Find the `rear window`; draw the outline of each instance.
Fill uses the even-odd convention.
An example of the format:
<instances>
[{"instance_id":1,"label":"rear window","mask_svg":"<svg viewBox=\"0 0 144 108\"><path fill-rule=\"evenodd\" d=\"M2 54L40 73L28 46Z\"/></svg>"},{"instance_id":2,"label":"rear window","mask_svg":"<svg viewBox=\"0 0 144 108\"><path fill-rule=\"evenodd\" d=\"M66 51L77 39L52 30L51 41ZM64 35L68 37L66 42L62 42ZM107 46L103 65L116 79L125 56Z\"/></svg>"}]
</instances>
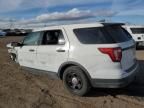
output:
<instances>
[{"instance_id":1,"label":"rear window","mask_svg":"<svg viewBox=\"0 0 144 108\"><path fill-rule=\"evenodd\" d=\"M119 26L106 26L104 27L98 27L88 28L84 28L74 29L74 32L79 41L84 44L101 44L114 43L118 43L122 42L129 41L131 38L130 34L125 30Z\"/></svg>"},{"instance_id":2,"label":"rear window","mask_svg":"<svg viewBox=\"0 0 144 108\"><path fill-rule=\"evenodd\" d=\"M132 33L135 34L144 34L144 28L131 28Z\"/></svg>"}]
</instances>

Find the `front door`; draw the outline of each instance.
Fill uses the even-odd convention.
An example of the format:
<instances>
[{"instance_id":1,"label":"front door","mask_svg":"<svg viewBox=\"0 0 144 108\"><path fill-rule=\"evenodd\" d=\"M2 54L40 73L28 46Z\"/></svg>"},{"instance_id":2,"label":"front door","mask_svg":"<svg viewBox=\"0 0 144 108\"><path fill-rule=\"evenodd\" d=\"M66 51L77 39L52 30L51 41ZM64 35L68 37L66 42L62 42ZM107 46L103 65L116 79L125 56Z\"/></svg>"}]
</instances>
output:
<instances>
[{"instance_id":1,"label":"front door","mask_svg":"<svg viewBox=\"0 0 144 108\"><path fill-rule=\"evenodd\" d=\"M23 66L33 68L37 67L36 66L37 61L36 58L37 49L40 39L41 33L39 32L33 32L31 33L25 37L23 42L23 46L19 47L18 52L18 60L20 65Z\"/></svg>"}]
</instances>

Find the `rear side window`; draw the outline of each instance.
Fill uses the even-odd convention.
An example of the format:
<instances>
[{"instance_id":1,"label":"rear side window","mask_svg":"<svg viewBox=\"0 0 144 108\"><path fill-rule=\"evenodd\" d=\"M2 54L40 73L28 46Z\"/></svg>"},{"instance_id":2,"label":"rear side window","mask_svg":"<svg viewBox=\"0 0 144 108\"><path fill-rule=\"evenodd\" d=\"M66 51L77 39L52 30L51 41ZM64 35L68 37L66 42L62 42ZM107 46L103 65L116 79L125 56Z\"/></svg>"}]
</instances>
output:
<instances>
[{"instance_id":1,"label":"rear side window","mask_svg":"<svg viewBox=\"0 0 144 108\"><path fill-rule=\"evenodd\" d=\"M49 31L44 31L43 34L42 43L40 44L45 45L58 45L60 40L66 41L64 39L64 38L63 34L61 30L47 30Z\"/></svg>"},{"instance_id":2,"label":"rear side window","mask_svg":"<svg viewBox=\"0 0 144 108\"><path fill-rule=\"evenodd\" d=\"M84 44L94 44L109 43L113 43L113 42L112 38L110 38L105 34L101 28L83 28L79 29L75 29L74 32L76 35L79 41Z\"/></svg>"},{"instance_id":3,"label":"rear side window","mask_svg":"<svg viewBox=\"0 0 144 108\"><path fill-rule=\"evenodd\" d=\"M131 28L132 33L135 34L144 34L144 28Z\"/></svg>"},{"instance_id":4,"label":"rear side window","mask_svg":"<svg viewBox=\"0 0 144 108\"><path fill-rule=\"evenodd\" d=\"M130 40L132 38L130 34L124 29L119 26L109 26L104 28L106 32L110 39L111 37L113 39L115 43L125 42Z\"/></svg>"},{"instance_id":5,"label":"rear side window","mask_svg":"<svg viewBox=\"0 0 144 108\"><path fill-rule=\"evenodd\" d=\"M105 27L100 27L88 28L84 28L74 29L74 32L79 41L84 44L101 44L114 43L118 43L127 41L131 39L131 37L128 32L123 29L119 26L107 26Z\"/></svg>"}]
</instances>

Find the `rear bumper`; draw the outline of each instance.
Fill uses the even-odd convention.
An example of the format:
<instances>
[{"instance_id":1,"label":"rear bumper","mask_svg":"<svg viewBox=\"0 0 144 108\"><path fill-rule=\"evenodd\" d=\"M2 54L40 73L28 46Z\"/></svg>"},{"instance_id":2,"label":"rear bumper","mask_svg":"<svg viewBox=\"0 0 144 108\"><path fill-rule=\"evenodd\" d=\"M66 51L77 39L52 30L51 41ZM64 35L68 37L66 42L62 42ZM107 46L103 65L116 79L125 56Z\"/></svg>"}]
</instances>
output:
<instances>
[{"instance_id":1,"label":"rear bumper","mask_svg":"<svg viewBox=\"0 0 144 108\"><path fill-rule=\"evenodd\" d=\"M132 82L135 78L136 77L136 73L139 71L139 67L138 63L134 66L136 67L132 69L134 70L131 70L128 74L130 75L127 75L127 76L120 79L92 79L91 82L92 86L94 87L109 88L121 88L126 86Z\"/></svg>"},{"instance_id":2,"label":"rear bumper","mask_svg":"<svg viewBox=\"0 0 144 108\"><path fill-rule=\"evenodd\" d=\"M139 46L144 46L144 41L137 41L136 44L137 48Z\"/></svg>"}]
</instances>

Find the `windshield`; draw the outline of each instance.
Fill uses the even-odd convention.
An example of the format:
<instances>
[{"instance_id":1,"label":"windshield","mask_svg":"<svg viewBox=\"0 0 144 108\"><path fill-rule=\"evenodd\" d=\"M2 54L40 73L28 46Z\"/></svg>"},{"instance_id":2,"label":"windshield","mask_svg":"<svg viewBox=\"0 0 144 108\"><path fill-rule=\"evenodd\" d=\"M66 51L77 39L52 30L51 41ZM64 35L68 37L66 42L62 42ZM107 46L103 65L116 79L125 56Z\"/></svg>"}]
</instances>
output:
<instances>
[{"instance_id":1,"label":"windshield","mask_svg":"<svg viewBox=\"0 0 144 108\"><path fill-rule=\"evenodd\" d=\"M119 26L107 26L103 27L98 27L88 28L84 28L74 29L74 34L75 32L76 36L81 43L86 44L100 44L115 43L125 42L130 40L131 38L130 34L125 30Z\"/></svg>"},{"instance_id":2,"label":"windshield","mask_svg":"<svg viewBox=\"0 0 144 108\"><path fill-rule=\"evenodd\" d=\"M131 28L132 33L135 34L144 34L144 28Z\"/></svg>"}]
</instances>

